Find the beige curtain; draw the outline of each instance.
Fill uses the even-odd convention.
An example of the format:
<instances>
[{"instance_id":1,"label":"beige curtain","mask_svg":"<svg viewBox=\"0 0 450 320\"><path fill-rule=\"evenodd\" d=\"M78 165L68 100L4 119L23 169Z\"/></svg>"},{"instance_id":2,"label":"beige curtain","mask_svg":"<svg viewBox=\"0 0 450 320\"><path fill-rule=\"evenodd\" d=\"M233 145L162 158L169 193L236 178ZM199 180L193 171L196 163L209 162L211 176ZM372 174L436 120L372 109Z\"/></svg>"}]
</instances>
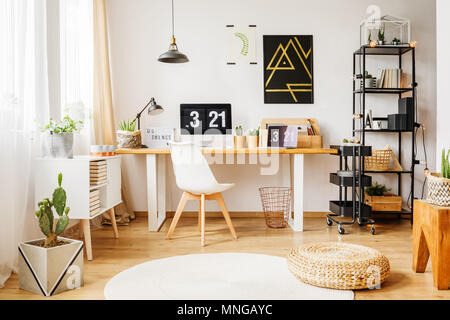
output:
<instances>
[{"instance_id":1,"label":"beige curtain","mask_svg":"<svg viewBox=\"0 0 450 320\"><path fill-rule=\"evenodd\" d=\"M94 99L93 108L94 136L96 144L116 145L115 124L111 82L107 23L105 0L93 0L94 30ZM135 218L134 212L129 209L126 200L126 196L127 192L124 188L124 183L122 183L122 193L123 203L115 208L117 224L126 224L131 220ZM103 220L104 225L109 223L109 217L105 216ZM124 174L124 170L122 170L122 177Z\"/></svg>"}]
</instances>

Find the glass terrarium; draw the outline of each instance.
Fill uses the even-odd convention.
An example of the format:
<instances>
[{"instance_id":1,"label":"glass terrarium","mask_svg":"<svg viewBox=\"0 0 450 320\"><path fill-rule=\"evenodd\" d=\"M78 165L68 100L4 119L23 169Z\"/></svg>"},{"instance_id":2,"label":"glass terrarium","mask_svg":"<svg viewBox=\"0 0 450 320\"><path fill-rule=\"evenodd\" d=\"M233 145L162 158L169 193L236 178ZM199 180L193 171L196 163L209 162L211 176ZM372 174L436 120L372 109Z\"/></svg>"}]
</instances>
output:
<instances>
[{"instance_id":1,"label":"glass terrarium","mask_svg":"<svg viewBox=\"0 0 450 320\"><path fill-rule=\"evenodd\" d=\"M379 45L405 45L410 43L411 39L410 20L390 15L385 15L379 19L362 21L360 25L360 46L370 44L370 41L375 41Z\"/></svg>"}]
</instances>

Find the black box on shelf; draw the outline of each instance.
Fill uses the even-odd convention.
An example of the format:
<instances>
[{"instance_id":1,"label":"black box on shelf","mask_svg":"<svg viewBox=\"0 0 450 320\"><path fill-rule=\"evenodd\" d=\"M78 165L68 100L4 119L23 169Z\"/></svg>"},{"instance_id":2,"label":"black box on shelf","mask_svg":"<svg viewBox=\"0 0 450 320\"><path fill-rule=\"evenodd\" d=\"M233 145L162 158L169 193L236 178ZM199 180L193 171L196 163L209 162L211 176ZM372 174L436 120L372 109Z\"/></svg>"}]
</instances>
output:
<instances>
[{"instance_id":1,"label":"black box on shelf","mask_svg":"<svg viewBox=\"0 0 450 320\"><path fill-rule=\"evenodd\" d=\"M405 114L390 114L392 115L388 115L388 129L391 130L399 130L403 131L412 130L412 127L408 126L408 116Z\"/></svg>"},{"instance_id":2,"label":"black box on shelf","mask_svg":"<svg viewBox=\"0 0 450 320\"><path fill-rule=\"evenodd\" d=\"M398 113L401 114L406 114L407 116L407 128L404 130L412 130L414 126L414 120L415 122L414 115L414 102L412 97L405 97L407 98L402 98L398 100Z\"/></svg>"}]
</instances>

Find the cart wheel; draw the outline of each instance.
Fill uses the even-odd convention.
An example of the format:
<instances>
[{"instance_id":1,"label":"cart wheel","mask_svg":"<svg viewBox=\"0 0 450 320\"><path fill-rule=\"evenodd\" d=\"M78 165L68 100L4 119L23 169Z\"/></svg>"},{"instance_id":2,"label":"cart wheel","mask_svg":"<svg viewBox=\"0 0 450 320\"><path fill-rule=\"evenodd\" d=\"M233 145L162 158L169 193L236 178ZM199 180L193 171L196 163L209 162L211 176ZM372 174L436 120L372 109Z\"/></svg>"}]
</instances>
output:
<instances>
[{"instance_id":1,"label":"cart wheel","mask_svg":"<svg viewBox=\"0 0 450 320\"><path fill-rule=\"evenodd\" d=\"M345 230L340 226L339 225L338 229L339 234L342 234L340 235L345 234Z\"/></svg>"},{"instance_id":2,"label":"cart wheel","mask_svg":"<svg viewBox=\"0 0 450 320\"><path fill-rule=\"evenodd\" d=\"M371 231L372 235L376 235L375 234L376 231L374 226L372 226Z\"/></svg>"},{"instance_id":3,"label":"cart wheel","mask_svg":"<svg viewBox=\"0 0 450 320\"><path fill-rule=\"evenodd\" d=\"M332 226L333 224L333 222L331 221L332 220L327 217L326 220L328 226Z\"/></svg>"}]
</instances>

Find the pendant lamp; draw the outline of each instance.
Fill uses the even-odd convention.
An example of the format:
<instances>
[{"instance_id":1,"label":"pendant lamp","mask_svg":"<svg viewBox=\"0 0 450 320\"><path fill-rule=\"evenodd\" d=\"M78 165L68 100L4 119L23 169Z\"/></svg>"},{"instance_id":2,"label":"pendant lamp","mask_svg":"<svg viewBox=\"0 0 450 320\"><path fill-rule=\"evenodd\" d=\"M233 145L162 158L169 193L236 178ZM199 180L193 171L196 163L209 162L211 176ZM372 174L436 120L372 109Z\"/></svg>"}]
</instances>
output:
<instances>
[{"instance_id":1,"label":"pendant lamp","mask_svg":"<svg viewBox=\"0 0 450 320\"><path fill-rule=\"evenodd\" d=\"M172 42L169 47L169 50L159 56L158 61L166 63L184 63L189 61L189 60L186 55L185 55L179 51L178 50L175 37L174 34L174 5L173 0L172 1Z\"/></svg>"}]
</instances>

